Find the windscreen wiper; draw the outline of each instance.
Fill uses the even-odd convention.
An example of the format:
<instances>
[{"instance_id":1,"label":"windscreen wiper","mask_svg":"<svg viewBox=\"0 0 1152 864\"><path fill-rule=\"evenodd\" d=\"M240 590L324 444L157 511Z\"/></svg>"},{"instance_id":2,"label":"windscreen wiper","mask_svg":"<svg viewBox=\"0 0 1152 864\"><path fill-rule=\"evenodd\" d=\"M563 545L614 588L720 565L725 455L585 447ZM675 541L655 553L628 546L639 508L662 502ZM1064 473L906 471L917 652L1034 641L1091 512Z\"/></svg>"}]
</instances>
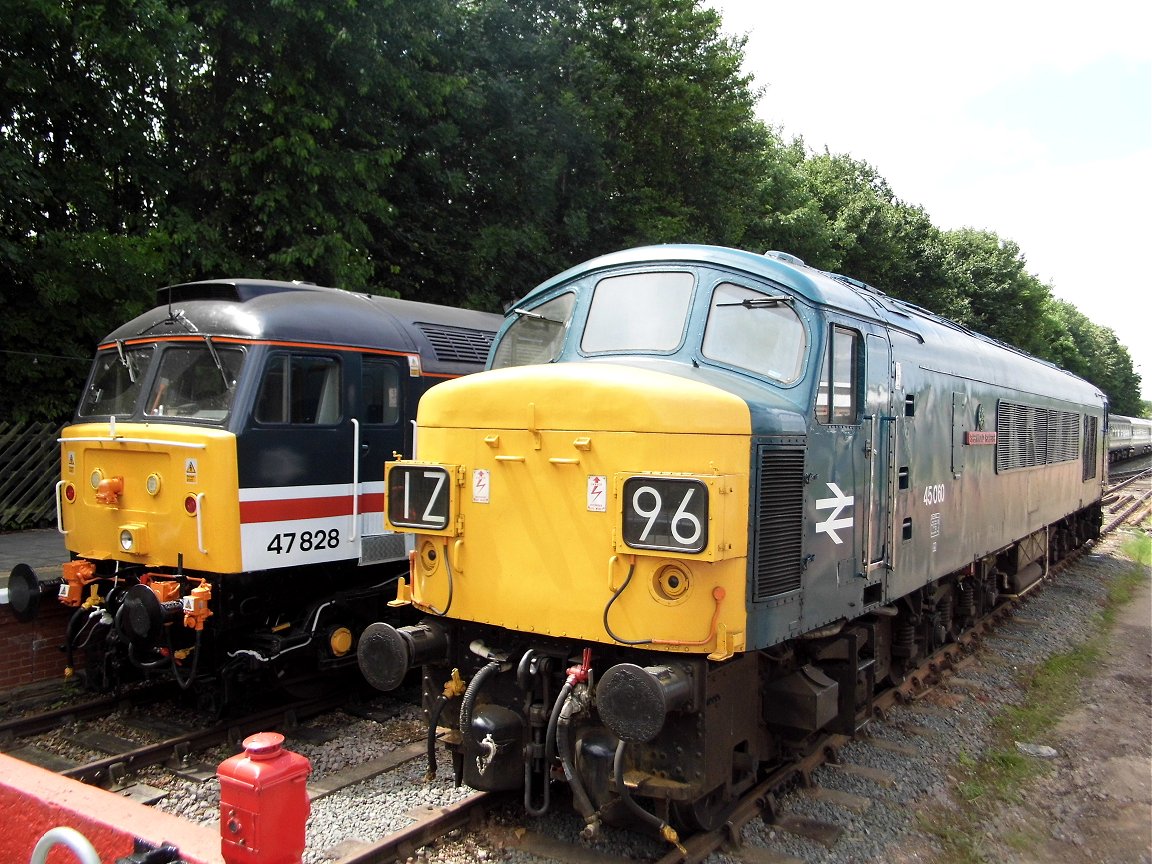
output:
<instances>
[{"instance_id":1,"label":"windscreen wiper","mask_svg":"<svg viewBox=\"0 0 1152 864\"><path fill-rule=\"evenodd\" d=\"M229 380L226 372L211 339L210 335L204 333L203 338L213 360L222 378L226 391L232 391L233 385Z\"/></svg>"},{"instance_id":2,"label":"windscreen wiper","mask_svg":"<svg viewBox=\"0 0 1152 864\"><path fill-rule=\"evenodd\" d=\"M136 383L136 375L135 370L132 364L128 359L125 352L123 340L118 339L115 343L121 364L127 369L131 383Z\"/></svg>"},{"instance_id":3,"label":"windscreen wiper","mask_svg":"<svg viewBox=\"0 0 1152 864\"><path fill-rule=\"evenodd\" d=\"M516 314L533 319L546 321L552 323L562 325L566 322L555 319L521 308L514 308L512 311Z\"/></svg>"},{"instance_id":4,"label":"windscreen wiper","mask_svg":"<svg viewBox=\"0 0 1152 864\"><path fill-rule=\"evenodd\" d=\"M740 301L728 303L717 303L716 307L726 307L741 306L748 309L763 308L775 308L783 303L787 304L793 302L793 297L786 295L781 295L777 296L768 296L757 298L746 298Z\"/></svg>"}]
</instances>

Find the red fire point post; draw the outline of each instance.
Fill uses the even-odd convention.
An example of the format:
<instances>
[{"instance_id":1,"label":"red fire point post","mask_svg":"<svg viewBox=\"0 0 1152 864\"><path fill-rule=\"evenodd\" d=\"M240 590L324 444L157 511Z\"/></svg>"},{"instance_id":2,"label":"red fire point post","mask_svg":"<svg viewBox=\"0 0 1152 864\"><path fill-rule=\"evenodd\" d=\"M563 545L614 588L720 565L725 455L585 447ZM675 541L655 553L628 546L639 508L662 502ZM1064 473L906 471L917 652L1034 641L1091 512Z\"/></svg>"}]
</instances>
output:
<instances>
[{"instance_id":1,"label":"red fire point post","mask_svg":"<svg viewBox=\"0 0 1152 864\"><path fill-rule=\"evenodd\" d=\"M220 782L221 832L221 853L227 864L300 864L305 846L305 829L310 807L306 783L311 766L307 757L282 749L284 736L273 731L251 735L243 741L245 752L229 758L219 765L217 773Z\"/></svg>"}]
</instances>

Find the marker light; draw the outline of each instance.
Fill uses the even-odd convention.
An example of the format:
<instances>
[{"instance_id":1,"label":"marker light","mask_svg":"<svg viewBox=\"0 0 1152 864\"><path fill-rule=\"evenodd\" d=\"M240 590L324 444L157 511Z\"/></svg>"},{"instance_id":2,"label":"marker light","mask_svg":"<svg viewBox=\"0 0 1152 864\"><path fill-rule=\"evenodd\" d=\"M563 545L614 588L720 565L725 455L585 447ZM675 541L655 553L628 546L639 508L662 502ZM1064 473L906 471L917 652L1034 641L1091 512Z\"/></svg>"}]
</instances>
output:
<instances>
[{"instance_id":1,"label":"marker light","mask_svg":"<svg viewBox=\"0 0 1152 864\"><path fill-rule=\"evenodd\" d=\"M90 484L93 489L97 489L104 477L103 473L99 468L92 471L90 478Z\"/></svg>"},{"instance_id":2,"label":"marker light","mask_svg":"<svg viewBox=\"0 0 1152 864\"><path fill-rule=\"evenodd\" d=\"M75 486L71 483L66 483L64 490L64 497L70 504L76 500L77 495Z\"/></svg>"},{"instance_id":3,"label":"marker light","mask_svg":"<svg viewBox=\"0 0 1152 864\"><path fill-rule=\"evenodd\" d=\"M187 514L195 517L198 507L196 495L188 494L184 500L184 508Z\"/></svg>"},{"instance_id":4,"label":"marker light","mask_svg":"<svg viewBox=\"0 0 1152 864\"><path fill-rule=\"evenodd\" d=\"M146 479L146 490L150 496L156 496L160 490L162 481L160 475L156 473L151 473Z\"/></svg>"}]
</instances>

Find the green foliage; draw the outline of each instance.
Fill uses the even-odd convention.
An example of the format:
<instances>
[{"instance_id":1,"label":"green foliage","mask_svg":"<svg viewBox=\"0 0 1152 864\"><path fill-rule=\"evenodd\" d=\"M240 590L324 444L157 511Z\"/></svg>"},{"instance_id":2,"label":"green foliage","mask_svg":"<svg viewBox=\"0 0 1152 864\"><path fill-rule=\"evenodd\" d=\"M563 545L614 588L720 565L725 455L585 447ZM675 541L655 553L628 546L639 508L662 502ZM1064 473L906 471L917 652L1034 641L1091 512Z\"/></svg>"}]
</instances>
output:
<instances>
[{"instance_id":1,"label":"green foliage","mask_svg":"<svg viewBox=\"0 0 1152 864\"><path fill-rule=\"evenodd\" d=\"M901 201L873 167L844 155L814 154L755 119L756 93L741 70L745 42L723 35L718 13L698 0L401 0L232 2L228 0L0 0L6 26L0 34L0 191L0 308L8 334L0 356L0 414L16 418L60 420L69 413L92 349L106 332L148 304L155 287L196 278L235 276L287 278L494 310L580 259L636 244L684 241L793 252L815 266L839 271L1051 360L1097 383L1118 413L1143 414L1130 356L1112 332L1092 324L1030 275L1019 247L986 231L941 232L921 208Z\"/></svg>"},{"instance_id":2,"label":"green foliage","mask_svg":"<svg viewBox=\"0 0 1152 864\"><path fill-rule=\"evenodd\" d=\"M219 275L223 269L249 275L303 279L360 290L382 285L391 261L372 248L398 216L390 186L398 164L443 117L445 98L457 84L446 71L435 24L446 17L448 5L440 0L327 4L292 2L236 4L222 0L203 0L188 7L198 38L189 47L183 84L170 98L165 124L168 160L182 179L168 197L162 219L171 226L177 253L176 267L190 276Z\"/></svg>"},{"instance_id":3,"label":"green foliage","mask_svg":"<svg viewBox=\"0 0 1152 864\"><path fill-rule=\"evenodd\" d=\"M1142 565L1146 568L1152 567L1152 538L1145 533L1132 536L1124 545L1125 554ZM1112 598L1117 603L1127 602L1136 585L1124 585L1123 591Z\"/></svg>"},{"instance_id":4,"label":"green foliage","mask_svg":"<svg viewBox=\"0 0 1152 864\"><path fill-rule=\"evenodd\" d=\"M17 420L59 420L69 416L96 341L127 315L144 306L159 273L166 275L167 243L156 227L156 201L170 185L160 155L158 132L163 116L161 101L177 66L167 46L180 43L185 24L182 13L161 0L126 2L3 2L0 7L5 26L0 32L0 63L6 74L0 97L0 184L6 204L0 214L0 312L5 324L5 340L0 358L0 415Z\"/></svg>"}]
</instances>

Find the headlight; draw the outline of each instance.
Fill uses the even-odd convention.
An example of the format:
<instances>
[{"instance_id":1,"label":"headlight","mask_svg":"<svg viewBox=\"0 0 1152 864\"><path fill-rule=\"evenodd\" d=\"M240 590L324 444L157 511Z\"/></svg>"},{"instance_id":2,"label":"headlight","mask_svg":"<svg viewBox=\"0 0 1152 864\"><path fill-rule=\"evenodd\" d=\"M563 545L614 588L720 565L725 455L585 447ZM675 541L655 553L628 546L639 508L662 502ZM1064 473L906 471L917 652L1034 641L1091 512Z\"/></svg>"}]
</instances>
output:
<instances>
[{"instance_id":1,"label":"headlight","mask_svg":"<svg viewBox=\"0 0 1152 864\"><path fill-rule=\"evenodd\" d=\"M131 523L121 526L119 534L120 547L123 552L135 555L142 555L148 553L148 534L146 525L142 524Z\"/></svg>"}]
</instances>

